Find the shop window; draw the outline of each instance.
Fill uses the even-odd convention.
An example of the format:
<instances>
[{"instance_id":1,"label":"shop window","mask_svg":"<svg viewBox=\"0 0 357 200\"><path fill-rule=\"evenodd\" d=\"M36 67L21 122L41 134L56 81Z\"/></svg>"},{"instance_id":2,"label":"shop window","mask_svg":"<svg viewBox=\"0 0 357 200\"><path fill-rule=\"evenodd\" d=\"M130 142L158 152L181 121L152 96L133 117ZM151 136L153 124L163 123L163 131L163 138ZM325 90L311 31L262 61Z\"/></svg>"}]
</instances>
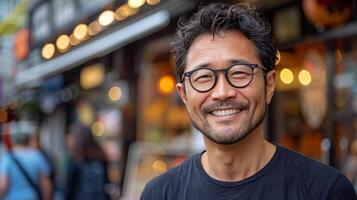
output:
<instances>
[{"instance_id":1,"label":"shop window","mask_svg":"<svg viewBox=\"0 0 357 200\"><path fill-rule=\"evenodd\" d=\"M275 98L275 105L274 110L275 114L274 125L276 132L276 136L278 143L300 152L316 160L328 163L327 154L321 147L323 140L327 136L324 129L325 121L327 114L327 79L326 52L324 44L313 44L306 46L298 47L290 51L281 52L281 60L276 68L277 72L277 92Z\"/></svg>"},{"instance_id":2,"label":"shop window","mask_svg":"<svg viewBox=\"0 0 357 200\"><path fill-rule=\"evenodd\" d=\"M175 87L176 83L175 66L169 54L169 48L164 51L150 56L152 59L146 59L141 67L139 79L139 116L139 139L143 141L152 142L168 142L180 137L184 137L187 136L190 129L190 123L188 114L184 105L181 101L176 91Z\"/></svg>"},{"instance_id":3,"label":"shop window","mask_svg":"<svg viewBox=\"0 0 357 200\"><path fill-rule=\"evenodd\" d=\"M354 185L356 189L357 185L357 45L357 36L351 38L347 38L340 40L336 40L335 43L336 47L334 57L335 72L333 82L334 80L334 113L335 137L334 144L336 147L336 165L344 172Z\"/></svg>"},{"instance_id":4,"label":"shop window","mask_svg":"<svg viewBox=\"0 0 357 200\"><path fill-rule=\"evenodd\" d=\"M191 133L191 128L190 119L184 105L176 92L175 86L176 84L175 66L169 54L169 40L162 39L152 44L147 45L142 58L142 63L139 70L138 87L138 140L130 146L130 150L128 156L127 169L125 173L125 181L122 194L125 199L138 199L145 186L148 181L183 162L193 151L193 136Z\"/></svg>"}]
</instances>

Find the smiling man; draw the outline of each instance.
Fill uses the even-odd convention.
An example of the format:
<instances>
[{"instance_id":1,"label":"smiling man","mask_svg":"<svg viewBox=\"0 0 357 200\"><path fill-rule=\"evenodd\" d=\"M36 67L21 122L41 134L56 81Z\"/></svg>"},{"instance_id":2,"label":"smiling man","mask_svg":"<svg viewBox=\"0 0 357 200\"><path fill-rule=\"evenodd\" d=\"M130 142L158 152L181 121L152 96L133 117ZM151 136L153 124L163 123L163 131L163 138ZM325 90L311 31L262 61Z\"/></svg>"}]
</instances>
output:
<instances>
[{"instance_id":1,"label":"smiling man","mask_svg":"<svg viewBox=\"0 0 357 200\"><path fill-rule=\"evenodd\" d=\"M281 146L268 142L263 136L262 122L274 92L276 73L273 69L277 51L270 34L270 25L251 7L247 5L238 5L212 4L202 8L185 21L180 21L173 45L173 51L176 61L178 77L177 90L186 106L194 126L202 132L206 148L202 153L195 155L177 167L154 179L148 183L141 197L142 200L186 199L199 200L220 199L259 200L263 199L276 200L341 199L352 200L357 199L356 194L351 184L344 175L332 168L319 163Z\"/></svg>"}]
</instances>

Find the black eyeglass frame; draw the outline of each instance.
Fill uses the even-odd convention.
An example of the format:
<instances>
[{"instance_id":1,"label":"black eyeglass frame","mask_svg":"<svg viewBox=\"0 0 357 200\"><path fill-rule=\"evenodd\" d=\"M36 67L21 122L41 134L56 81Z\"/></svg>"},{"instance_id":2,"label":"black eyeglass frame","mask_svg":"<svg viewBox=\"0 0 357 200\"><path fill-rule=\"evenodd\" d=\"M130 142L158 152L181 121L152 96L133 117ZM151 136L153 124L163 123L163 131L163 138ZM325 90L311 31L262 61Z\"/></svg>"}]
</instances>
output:
<instances>
[{"instance_id":1,"label":"black eyeglass frame","mask_svg":"<svg viewBox=\"0 0 357 200\"><path fill-rule=\"evenodd\" d=\"M242 88L246 87L252 82L254 73L254 68L260 68L265 72L269 71L264 67L262 67L257 64L245 63L236 63L231 65L226 68L220 69L213 69L205 67L192 70L188 72L185 72L182 77L181 82L182 83L184 84L184 78L187 77L188 77L188 79L192 88L198 92L205 93L203 92L207 92L211 90L216 86L218 78L218 72L224 72L225 77L227 82L233 87L238 88ZM236 86L233 84L231 82L228 77L228 71L233 67L237 65L245 65L249 67L250 67L252 73L250 81L246 84L242 86ZM191 75L195 72L202 69L206 69L211 71L214 73L215 77L215 81L214 83L209 89L205 90L199 90L194 87L191 80Z\"/></svg>"}]
</instances>

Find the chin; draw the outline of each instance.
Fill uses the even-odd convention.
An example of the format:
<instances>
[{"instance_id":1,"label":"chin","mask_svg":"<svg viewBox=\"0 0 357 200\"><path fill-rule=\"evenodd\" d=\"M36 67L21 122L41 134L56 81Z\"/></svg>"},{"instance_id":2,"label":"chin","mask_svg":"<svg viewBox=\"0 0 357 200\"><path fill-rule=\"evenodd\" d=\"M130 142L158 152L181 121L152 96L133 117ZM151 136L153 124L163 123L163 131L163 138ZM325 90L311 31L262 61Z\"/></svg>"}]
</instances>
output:
<instances>
[{"instance_id":1,"label":"chin","mask_svg":"<svg viewBox=\"0 0 357 200\"><path fill-rule=\"evenodd\" d=\"M230 131L223 131L225 132L217 133L211 133L213 132L206 134L207 133L203 133L208 139L215 143L220 144L226 145L239 143L241 141L245 139L249 134L249 132L237 133L238 132L226 135L228 134L226 133Z\"/></svg>"}]
</instances>

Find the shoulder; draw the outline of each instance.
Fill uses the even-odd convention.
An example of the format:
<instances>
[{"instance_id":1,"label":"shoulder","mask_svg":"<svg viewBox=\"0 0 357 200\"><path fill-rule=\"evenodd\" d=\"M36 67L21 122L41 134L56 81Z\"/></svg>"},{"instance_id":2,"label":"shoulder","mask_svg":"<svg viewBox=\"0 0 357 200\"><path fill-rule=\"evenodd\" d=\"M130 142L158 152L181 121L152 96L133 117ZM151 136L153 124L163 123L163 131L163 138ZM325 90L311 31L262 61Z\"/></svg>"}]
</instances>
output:
<instances>
[{"instance_id":1,"label":"shoulder","mask_svg":"<svg viewBox=\"0 0 357 200\"><path fill-rule=\"evenodd\" d=\"M45 175L49 175L50 171L50 167L44 155L40 150L33 148L29 148L26 152L26 153L21 156L25 157L27 157L22 159L26 161L32 160L31 161L31 165L34 166Z\"/></svg>"},{"instance_id":2,"label":"shoulder","mask_svg":"<svg viewBox=\"0 0 357 200\"><path fill-rule=\"evenodd\" d=\"M345 199L356 199L351 197L355 197L355 192L352 185L348 179L337 169L314 160L294 151L288 149L280 146L281 154L286 164L292 169L297 172L306 188L309 190L311 197L316 198L324 196L327 197L331 197L335 198L339 195L351 195L343 197L349 197Z\"/></svg>"},{"instance_id":3,"label":"shoulder","mask_svg":"<svg viewBox=\"0 0 357 200\"><path fill-rule=\"evenodd\" d=\"M42 164L47 163L46 160L45 156L43 154L40 150L32 148L29 148L27 152L26 150L24 157L26 154L26 157L31 157L31 159L37 160L35 161Z\"/></svg>"},{"instance_id":4,"label":"shoulder","mask_svg":"<svg viewBox=\"0 0 357 200\"><path fill-rule=\"evenodd\" d=\"M322 178L325 176L323 175L328 175L329 178L334 177L332 178L337 178L337 177L340 173L338 170L332 167L312 159L306 156L294 151L281 146L278 146L279 150L280 148L282 158L284 159L286 164L296 168L297 169L305 173L309 176L318 176Z\"/></svg>"},{"instance_id":5,"label":"shoulder","mask_svg":"<svg viewBox=\"0 0 357 200\"><path fill-rule=\"evenodd\" d=\"M168 199L164 197L166 197L171 195L174 191L177 183L187 175L187 172L194 163L194 159L199 155L196 155L192 157L185 161L181 164L154 178L147 183L141 196L141 200L158 199Z\"/></svg>"},{"instance_id":6,"label":"shoulder","mask_svg":"<svg viewBox=\"0 0 357 200\"><path fill-rule=\"evenodd\" d=\"M39 150L36 149L31 147L27 147L26 149L22 149L18 150L19 149L14 149L14 153L19 157L24 157L28 158L31 157L31 159L41 159L42 157L42 155Z\"/></svg>"},{"instance_id":7,"label":"shoulder","mask_svg":"<svg viewBox=\"0 0 357 200\"><path fill-rule=\"evenodd\" d=\"M337 178L331 190L328 195L329 198L327 199L336 199L341 200L346 199L353 200L357 200L357 197L356 192L353 186L346 176L340 174Z\"/></svg>"}]
</instances>

